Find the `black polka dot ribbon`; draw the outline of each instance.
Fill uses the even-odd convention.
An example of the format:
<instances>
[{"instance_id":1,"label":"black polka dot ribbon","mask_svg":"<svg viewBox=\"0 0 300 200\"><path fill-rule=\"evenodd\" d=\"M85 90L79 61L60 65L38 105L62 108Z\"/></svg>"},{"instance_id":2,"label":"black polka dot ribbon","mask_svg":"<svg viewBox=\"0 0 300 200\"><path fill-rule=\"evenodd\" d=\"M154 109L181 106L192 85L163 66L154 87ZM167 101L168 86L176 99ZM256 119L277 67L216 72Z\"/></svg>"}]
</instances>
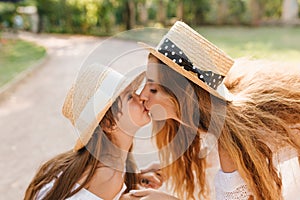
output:
<instances>
[{"instance_id":1,"label":"black polka dot ribbon","mask_svg":"<svg viewBox=\"0 0 300 200\"><path fill-rule=\"evenodd\" d=\"M190 71L196 73L197 77L204 82L209 86L214 89L218 89L217 88L222 82L224 78L224 76L220 75L211 71L207 71L201 70L195 66L193 64L180 48L177 47L170 39L166 38L163 43L162 43L158 49L159 52L164 55L170 59L174 62L183 67L185 70Z\"/></svg>"}]
</instances>

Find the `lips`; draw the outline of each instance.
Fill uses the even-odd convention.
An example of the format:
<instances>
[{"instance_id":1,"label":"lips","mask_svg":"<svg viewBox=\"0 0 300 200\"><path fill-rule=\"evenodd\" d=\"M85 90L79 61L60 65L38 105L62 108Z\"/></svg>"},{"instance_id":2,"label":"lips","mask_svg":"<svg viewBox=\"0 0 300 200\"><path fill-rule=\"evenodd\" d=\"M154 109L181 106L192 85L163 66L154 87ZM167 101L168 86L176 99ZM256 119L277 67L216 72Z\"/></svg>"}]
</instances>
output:
<instances>
[{"instance_id":1,"label":"lips","mask_svg":"<svg viewBox=\"0 0 300 200\"><path fill-rule=\"evenodd\" d=\"M145 106L144 108L144 112L149 112L149 111Z\"/></svg>"},{"instance_id":2,"label":"lips","mask_svg":"<svg viewBox=\"0 0 300 200\"><path fill-rule=\"evenodd\" d=\"M149 110L145 105L144 103L143 105L144 109L145 110L143 111L148 113L149 111Z\"/></svg>"},{"instance_id":3,"label":"lips","mask_svg":"<svg viewBox=\"0 0 300 200\"><path fill-rule=\"evenodd\" d=\"M143 106L145 111L149 111L149 110L146 105L146 102L144 100L142 103L142 107Z\"/></svg>"}]
</instances>

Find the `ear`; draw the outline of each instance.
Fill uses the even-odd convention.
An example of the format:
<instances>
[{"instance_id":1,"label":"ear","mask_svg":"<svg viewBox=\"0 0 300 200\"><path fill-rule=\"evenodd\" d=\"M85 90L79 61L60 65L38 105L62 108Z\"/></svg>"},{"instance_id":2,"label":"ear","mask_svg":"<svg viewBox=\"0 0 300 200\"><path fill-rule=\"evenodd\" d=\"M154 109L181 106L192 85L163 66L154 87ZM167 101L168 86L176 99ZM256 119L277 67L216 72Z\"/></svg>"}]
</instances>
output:
<instances>
[{"instance_id":1,"label":"ear","mask_svg":"<svg viewBox=\"0 0 300 200\"><path fill-rule=\"evenodd\" d=\"M101 128L104 132L109 133L110 133L116 130L117 129L117 125L116 124L112 124L110 121L106 120L105 119L104 124L103 122Z\"/></svg>"},{"instance_id":2,"label":"ear","mask_svg":"<svg viewBox=\"0 0 300 200\"><path fill-rule=\"evenodd\" d=\"M118 128L119 127L115 124L108 124L108 125L102 128L102 130L106 133L111 133L115 132Z\"/></svg>"},{"instance_id":3,"label":"ear","mask_svg":"<svg viewBox=\"0 0 300 200\"><path fill-rule=\"evenodd\" d=\"M107 133L107 132L111 132L111 128L107 126L103 126L105 127L101 127L104 132Z\"/></svg>"}]
</instances>

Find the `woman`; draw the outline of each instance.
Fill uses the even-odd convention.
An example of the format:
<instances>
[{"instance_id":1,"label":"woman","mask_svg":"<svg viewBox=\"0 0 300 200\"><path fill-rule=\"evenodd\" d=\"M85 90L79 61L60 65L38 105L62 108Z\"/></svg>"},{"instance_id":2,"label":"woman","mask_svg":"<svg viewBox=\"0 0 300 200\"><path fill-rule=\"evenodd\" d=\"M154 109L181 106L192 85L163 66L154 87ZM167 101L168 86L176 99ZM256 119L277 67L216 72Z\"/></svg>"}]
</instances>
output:
<instances>
[{"instance_id":1,"label":"woman","mask_svg":"<svg viewBox=\"0 0 300 200\"><path fill-rule=\"evenodd\" d=\"M116 71L107 67L103 67L95 65L91 65L79 74L77 81L70 90L66 98L63 108L63 113L72 123L78 132L80 137L77 142L73 150L60 154L42 165L26 190L25 200L34 199L86 199L90 200L111 199L119 199L120 195L125 191L127 186L127 191L131 189L137 188L136 166L131 154L126 153L132 149L132 141L135 134L138 129L150 122L149 116L138 96L135 92L143 78L143 74L138 76L127 78Z\"/></svg>"},{"instance_id":2,"label":"woman","mask_svg":"<svg viewBox=\"0 0 300 200\"><path fill-rule=\"evenodd\" d=\"M216 178L216 189L217 199L262 199L275 200L282 199L282 185L280 176L273 162L274 153L287 146L295 149L300 152L299 136L296 129L300 121L300 74L298 70L291 71L296 73L270 71L260 72L262 76L242 77L225 80L225 86L221 80L226 76L231 77L229 71L234 62L220 50L192 29L182 22L176 22L162 40L157 48L146 47L150 52L147 71L147 83L140 95L146 108L152 115L157 146L161 149L160 154L164 175L171 180L169 184L180 199L207 198L209 193L205 176L206 162L206 155L213 146L207 141L208 135L217 137L221 169ZM160 192L152 190L134 191L134 196L142 196L146 197L157 196ZM239 69L246 63L240 62L232 70ZM257 64L249 61L246 67ZM225 184L226 188L219 187Z\"/></svg>"}]
</instances>

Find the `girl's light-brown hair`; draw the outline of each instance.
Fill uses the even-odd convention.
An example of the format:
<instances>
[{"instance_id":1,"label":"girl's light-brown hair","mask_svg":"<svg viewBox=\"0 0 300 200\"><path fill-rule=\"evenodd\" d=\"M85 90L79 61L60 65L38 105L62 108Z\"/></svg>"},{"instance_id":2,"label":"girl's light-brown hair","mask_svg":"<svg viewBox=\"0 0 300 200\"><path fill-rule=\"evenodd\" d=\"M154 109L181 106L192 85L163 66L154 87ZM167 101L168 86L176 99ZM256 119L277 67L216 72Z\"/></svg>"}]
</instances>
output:
<instances>
[{"instance_id":1,"label":"girl's light-brown hair","mask_svg":"<svg viewBox=\"0 0 300 200\"><path fill-rule=\"evenodd\" d=\"M189 127L198 127L197 136L181 157L163 169L167 177L172 179L170 184L179 197L183 199L195 199L194 194L197 185L200 186L200 192L197 196L207 198L208 191L205 180L205 171L206 167L205 160L198 157L201 143L200 135L208 131L216 136L220 136L218 141L219 147L226 151L234 162L239 172L246 182L255 199L262 199L275 200L282 199L282 184L280 175L274 165L273 160L273 154L278 151L281 147L287 146L294 147L300 152L300 144L295 141L291 126L295 125L300 122L300 73L274 73L259 71L259 74L252 74L252 77L227 78L226 83L228 89L234 91L234 100L231 102L226 102L211 95L200 87L189 81L189 84L176 84L176 77L178 73L167 67L159 67L159 83L173 86L171 91L187 91L187 87L191 87L197 95L198 105L188 98L184 97L184 93L177 95L171 94L170 98L176 100L178 108L182 111L187 110L192 119L193 112L200 112L200 122L193 120L187 121L188 117L182 115L178 117L186 123L189 123ZM189 137L189 128L181 128L180 123L172 119L168 119L162 126L160 122L154 122L154 131L159 130L156 136L156 142L159 148L162 148L170 143L177 133L185 140ZM170 155L176 154L181 145L174 145L169 148L169 154L165 151L160 151L160 157L163 164L170 160ZM162 88L166 94L171 93L169 89L162 86ZM193 180L197 180L195 185ZM226 112L217 112L225 110Z\"/></svg>"},{"instance_id":2,"label":"girl's light-brown hair","mask_svg":"<svg viewBox=\"0 0 300 200\"><path fill-rule=\"evenodd\" d=\"M108 153L111 153L108 144L107 139L113 142L114 140L111 133L116 127L117 113L121 113L121 99L119 96L99 123L99 125L95 130L92 137L86 146L76 152L71 150L67 152L60 154L43 164L38 171L26 190L24 200L30 200L35 199L39 191L47 184L54 180L55 180L54 184L50 191L46 194L43 200L63 199L70 197L88 185L98 168L105 165L99 161L103 155L107 156ZM126 166L125 183L127 187L126 192L130 191L132 189L137 189L138 180L136 176L138 175L132 172L137 172L137 167L134 159L129 152L126 162ZM143 80L144 74L139 75L125 90L129 89L134 91L141 82ZM82 184L75 191L73 189L76 183L82 178L84 173L88 173ZM128 151L132 152L132 145Z\"/></svg>"}]
</instances>

